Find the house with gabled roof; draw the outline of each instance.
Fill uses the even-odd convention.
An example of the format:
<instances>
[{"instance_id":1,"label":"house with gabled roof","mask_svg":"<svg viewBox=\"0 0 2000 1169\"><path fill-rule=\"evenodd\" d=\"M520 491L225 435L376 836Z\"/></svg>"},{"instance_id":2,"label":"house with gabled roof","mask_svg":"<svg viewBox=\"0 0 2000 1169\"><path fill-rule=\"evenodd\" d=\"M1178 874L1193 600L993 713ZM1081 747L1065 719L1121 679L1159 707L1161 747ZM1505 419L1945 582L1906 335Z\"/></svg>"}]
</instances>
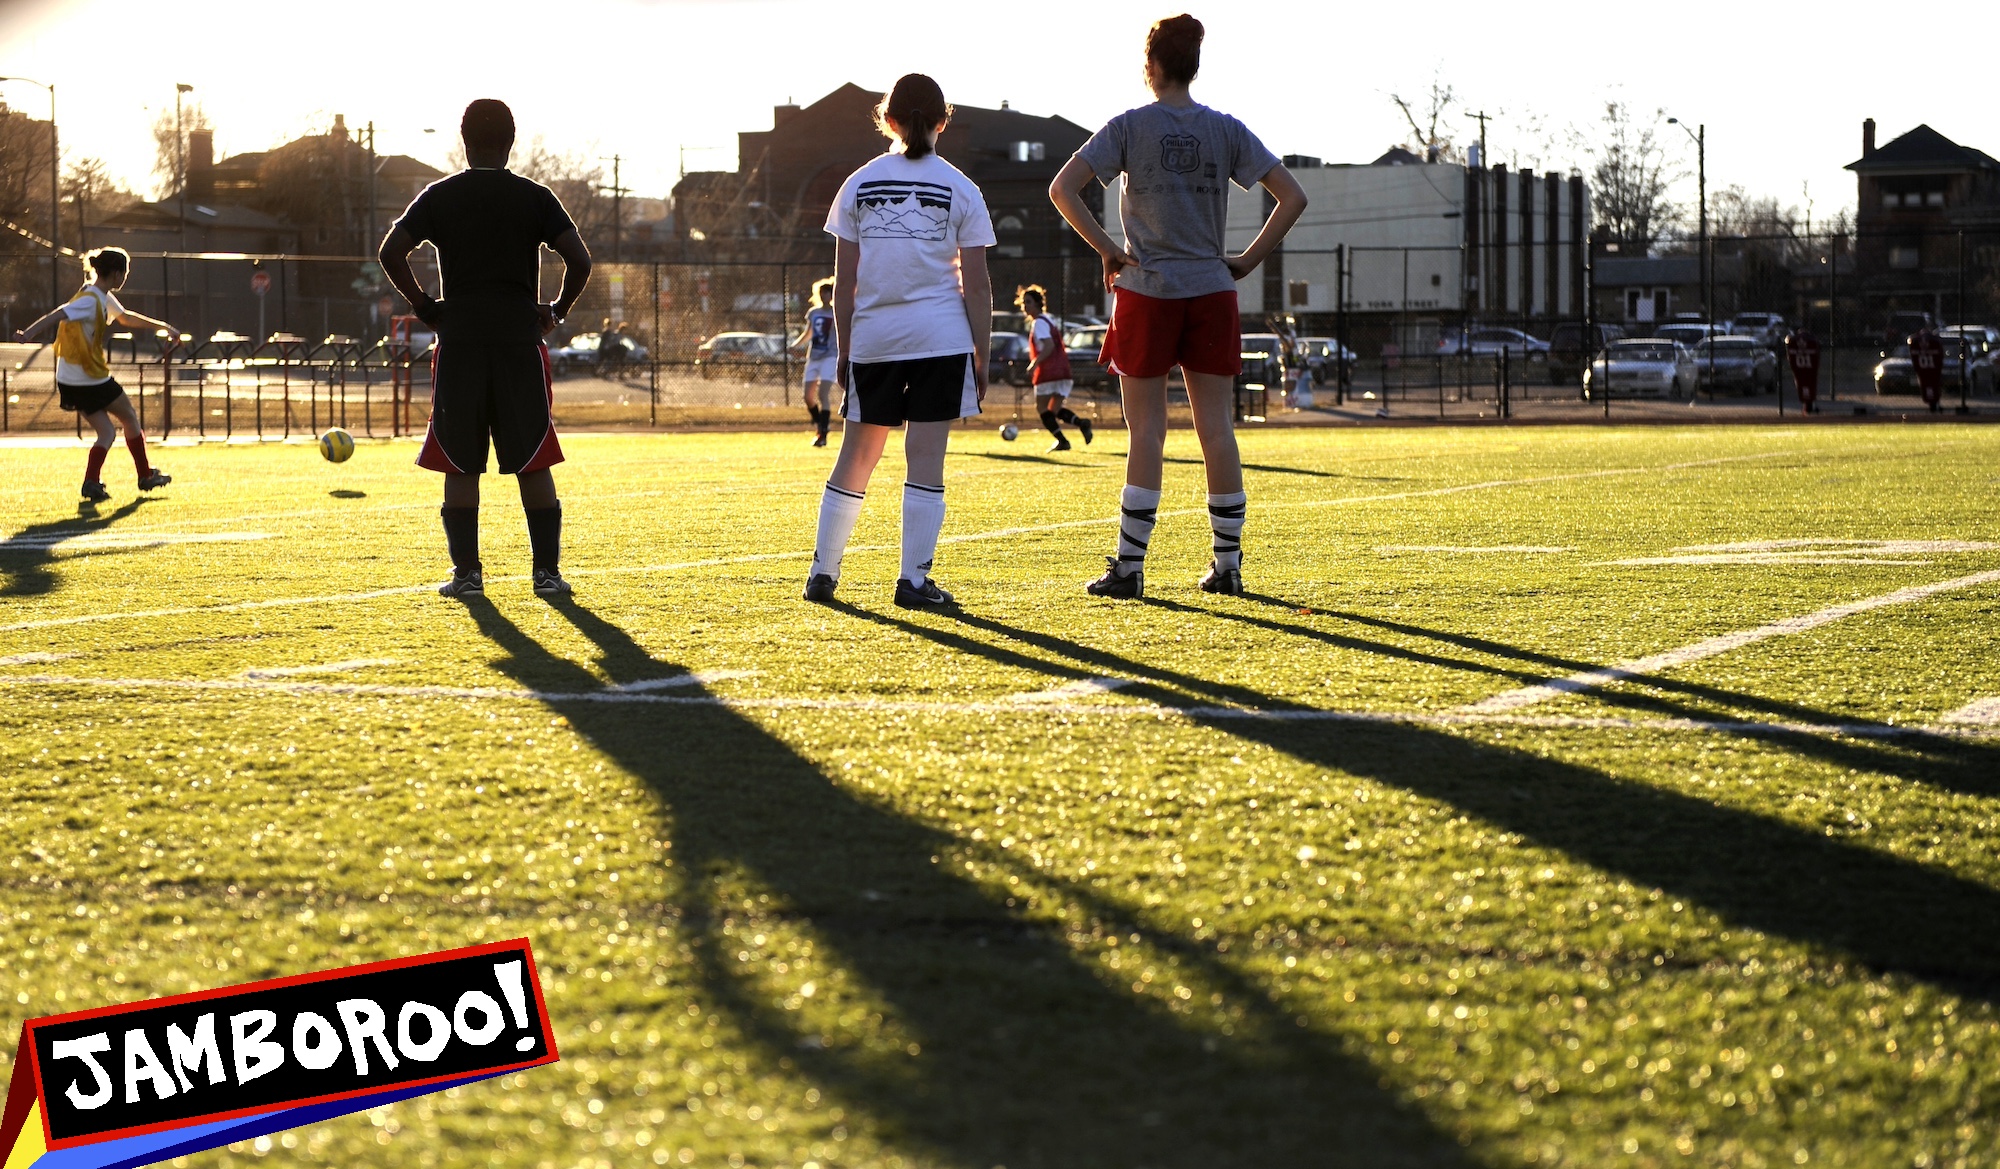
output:
<instances>
[{"instance_id":1,"label":"house with gabled roof","mask_svg":"<svg viewBox=\"0 0 2000 1169\"><path fill-rule=\"evenodd\" d=\"M1982 151L1956 142L1924 124L1878 146L1874 119L1866 119L1862 128L1862 156L1845 167L1857 175L1857 228L1855 268L1865 327L1874 329L1897 310L1926 311L1941 319L1964 317L1973 310L1956 302L1961 283L1970 299L2000 263L2000 161ZM1960 281L1961 234L1966 272Z\"/></svg>"}]
</instances>

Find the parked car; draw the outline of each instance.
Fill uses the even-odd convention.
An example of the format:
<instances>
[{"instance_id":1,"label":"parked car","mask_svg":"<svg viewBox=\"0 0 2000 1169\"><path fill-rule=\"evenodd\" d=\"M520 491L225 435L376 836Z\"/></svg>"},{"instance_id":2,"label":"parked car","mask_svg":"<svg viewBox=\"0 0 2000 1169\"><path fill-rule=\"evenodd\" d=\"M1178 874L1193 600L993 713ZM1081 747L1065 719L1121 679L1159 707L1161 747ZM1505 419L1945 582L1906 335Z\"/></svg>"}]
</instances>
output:
<instances>
[{"instance_id":1,"label":"parked car","mask_svg":"<svg viewBox=\"0 0 2000 1169\"><path fill-rule=\"evenodd\" d=\"M1657 327L1652 333L1655 338L1668 340L1690 348L1696 347L1709 338L1729 335L1725 328L1704 321L1679 319Z\"/></svg>"},{"instance_id":2,"label":"parked car","mask_svg":"<svg viewBox=\"0 0 2000 1169\"><path fill-rule=\"evenodd\" d=\"M1241 336L1240 348L1242 367L1236 381L1238 388L1260 387L1266 389L1282 390L1286 381L1285 343L1281 336L1271 333L1246 333Z\"/></svg>"},{"instance_id":3,"label":"parked car","mask_svg":"<svg viewBox=\"0 0 2000 1169\"><path fill-rule=\"evenodd\" d=\"M1525 357L1530 360L1546 359L1550 348L1549 343L1517 329L1497 327L1479 327L1466 329L1439 338L1438 353L1447 356L1498 357L1504 352L1516 359Z\"/></svg>"},{"instance_id":4,"label":"parked car","mask_svg":"<svg viewBox=\"0 0 2000 1169\"><path fill-rule=\"evenodd\" d=\"M1100 354L1109 326L1098 324L1072 329L1066 332L1064 340L1071 364L1073 384L1079 389L1106 387L1114 384L1115 378L1101 363Z\"/></svg>"},{"instance_id":5,"label":"parked car","mask_svg":"<svg viewBox=\"0 0 2000 1169\"><path fill-rule=\"evenodd\" d=\"M786 337L783 333L723 332L703 341L696 350L696 365L703 377L710 377L718 367L764 366L784 363L786 356Z\"/></svg>"},{"instance_id":6,"label":"parked car","mask_svg":"<svg viewBox=\"0 0 2000 1169\"><path fill-rule=\"evenodd\" d=\"M1976 348L1988 351L2000 348L2000 329L1993 326L1961 324L1946 326L1938 330L1940 337L1956 335L1970 337Z\"/></svg>"},{"instance_id":7,"label":"parked car","mask_svg":"<svg viewBox=\"0 0 2000 1169\"><path fill-rule=\"evenodd\" d=\"M595 332L578 333L563 345L550 348L549 355L552 370L558 376L582 370L603 371L623 365L641 364L649 360L648 350L628 336L614 335L610 348L606 349L602 335Z\"/></svg>"},{"instance_id":8,"label":"parked car","mask_svg":"<svg viewBox=\"0 0 2000 1169\"><path fill-rule=\"evenodd\" d=\"M1782 344L1789 331L1789 326L1782 315L1768 312L1744 312L1731 318L1727 326L1729 335L1752 338L1759 344L1775 349Z\"/></svg>"},{"instance_id":9,"label":"parked car","mask_svg":"<svg viewBox=\"0 0 2000 1169\"><path fill-rule=\"evenodd\" d=\"M1352 349L1340 345L1334 338L1320 337L1297 338L1296 350L1301 354L1316 386L1332 386L1336 379L1339 360L1344 360L1351 378L1359 357Z\"/></svg>"},{"instance_id":10,"label":"parked car","mask_svg":"<svg viewBox=\"0 0 2000 1169\"><path fill-rule=\"evenodd\" d=\"M1889 314L1885 331L1883 355L1887 356L1896 346L1905 344L1909 336L1926 327L1937 332L1938 322L1929 312L1915 311L1897 311Z\"/></svg>"},{"instance_id":11,"label":"parked car","mask_svg":"<svg viewBox=\"0 0 2000 1169\"><path fill-rule=\"evenodd\" d=\"M1583 340L1585 336L1582 322L1563 322L1555 326L1549 339L1548 369L1551 380L1559 384L1580 380L1584 365ZM1592 352L1600 352L1613 342L1626 336L1625 330L1619 325L1595 322L1592 327L1597 340Z\"/></svg>"},{"instance_id":12,"label":"parked car","mask_svg":"<svg viewBox=\"0 0 2000 1169\"><path fill-rule=\"evenodd\" d=\"M1778 388L1779 366L1776 352L1754 337L1733 335L1711 338L1694 349L1700 384L1711 392L1725 388L1757 393L1773 392Z\"/></svg>"},{"instance_id":13,"label":"parked car","mask_svg":"<svg viewBox=\"0 0 2000 1169\"><path fill-rule=\"evenodd\" d=\"M1678 397L1691 395L1699 377L1692 351L1677 342L1661 338L1614 340L1584 374L1585 398L1618 394L1646 394Z\"/></svg>"},{"instance_id":14,"label":"parked car","mask_svg":"<svg viewBox=\"0 0 2000 1169\"><path fill-rule=\"evenodd\" d=\"M1943 347L1942 394L1959 394L1961 383L1961 350L1964 350L1963 373L1974 394L1991 394L2000 378L1993 351L1982 349L1975 344L1968 346L1965 339L1957 335L1940 336ZM1915 394L1921 391L1910 358L1909 344L1905 342L1892 347L1873 370L1877 394Z\"/></svg>"},{"instance_id":15,"label":"parked car","mask_svg":"<svg viewBox=\"0 0 2000 1169\"><path fill-rule=\"evenodd\" d=\"M1026 386L1030 384L1029 366L1031 358L1027 336L1019 332L993 332L990 339L988 361L988 385L993 388L1003 384Z\"/></svg>"}]
</instances>

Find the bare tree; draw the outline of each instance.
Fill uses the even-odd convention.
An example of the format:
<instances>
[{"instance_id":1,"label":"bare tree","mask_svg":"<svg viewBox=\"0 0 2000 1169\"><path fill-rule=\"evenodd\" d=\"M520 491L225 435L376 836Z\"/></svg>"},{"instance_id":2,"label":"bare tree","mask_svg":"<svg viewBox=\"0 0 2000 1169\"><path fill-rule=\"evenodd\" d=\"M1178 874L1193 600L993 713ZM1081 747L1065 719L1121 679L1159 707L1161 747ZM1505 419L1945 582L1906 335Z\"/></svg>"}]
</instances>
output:
<instances>
[{"instance_id":1,"label":"bare tree","mask_svg":"<svg viewBox=\"0 0 2000 1169\"><path fill-rule=\"evenodd\" d=\"M1403 114L1411 129L1410 143L1428 162L1464 162L1462 154L1454 145L1452 128L1447 120L1447 114L1456 95L1452 87L1442 82L1440 73L1435 73L1426 93L1413 101L1392 92L1390 99Z\"/></svg>"},{"instance_id":2,"label":"bare tree","mask_svg":"<svg viewBox=\"0 0 2000 1169\"><path fill-rule=\"evenodd\" d=\"M1667 196L1670 186L1685 174L1671 168L1657 131L1665 116L1663 110L1655 110L1643 124L1623 100L1607 100L1597 135L1578 142L1592 162L1591 175L1593 209L1599 226L1628 252L1643 254L1678 224L1683 210Z\"/></svg>"},{"instance_id":3,"label":"bare tree","mask_svg":"<svg viewBox=\"0 0 2000 1169\"><path fill-rule=\"evenodd\" d=\"M202 106L196 102L181 106L177 132L175 110L165 108L154 120L152 133L156 146L156 156L152 172L155 182L155 198L165 198L181 190L185 182L184 166L187 155L186 136L197 130L213 130L213 125Z\"/></svg>"},{"instance_id":4,"label":"bare tree","mask_svg":"<svg viewBox=\"0 0 2000 1169\"><path fill-rule=\"evenodd\" d=\"M110 177L107 165L100 158L88 157L73 164L66 170L61 183L61 200L76 223L76 238L82 247L91 246L87 234L89 222L93 219L101 223L104 217L130 205L137 198L129 192L121 190Z\"/></svg>"},{"instance_id":5,"label":"bare tree","mask_svg":"<svg viewBox=\"0 0 2000 1169\"><path fill-rule=\"evenodd\" d=\"M543 137L537 136L523 148L517 145L511 169L550 188L562 201L589 248L602 259L609 259L614 213L613 200L602 193L608 190L606 170L602 163L594 160L594 149L577 152L561 152L550 147Z\"/></svg>"}]
</instances>

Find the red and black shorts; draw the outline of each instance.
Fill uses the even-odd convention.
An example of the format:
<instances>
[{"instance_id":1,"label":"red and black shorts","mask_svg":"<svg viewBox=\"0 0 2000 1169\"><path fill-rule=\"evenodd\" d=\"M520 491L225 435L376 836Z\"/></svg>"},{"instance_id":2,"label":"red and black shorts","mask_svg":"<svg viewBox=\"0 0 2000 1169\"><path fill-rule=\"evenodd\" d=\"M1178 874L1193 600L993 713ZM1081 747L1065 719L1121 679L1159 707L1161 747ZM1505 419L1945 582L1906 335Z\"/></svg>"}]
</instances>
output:
<instances>
[{"instance_id":1,"label":"red and black shorts","mask_svg":"<svg viewBox=\"0 0 2000 1169\"><path fill-rule=\"evenodd\" d=\"M546 469L564 460L553 422L551 369L546 347L530 333L454 327L449 308L432 358L433 404L428 430L417 465L443 473L478 474L486 472L489 439L501 474L520 474Z\"/></svg>"},{"instance_id":2,"label":"red and black shorts","mask_svg":"<svg viewBox=\"0 0 2000 1169\"><path fill-rule=\"evenodd\" d=\"M1230 290L1188 298L1169 299L1152 297L1122 288L1115 290L1112 317L1099 359L1115 375L1138 378L1164 377L1176 364L1186 372L1234 377L1241 371L1241 344L1237 292Z\"/></svg>"}]
</instances>

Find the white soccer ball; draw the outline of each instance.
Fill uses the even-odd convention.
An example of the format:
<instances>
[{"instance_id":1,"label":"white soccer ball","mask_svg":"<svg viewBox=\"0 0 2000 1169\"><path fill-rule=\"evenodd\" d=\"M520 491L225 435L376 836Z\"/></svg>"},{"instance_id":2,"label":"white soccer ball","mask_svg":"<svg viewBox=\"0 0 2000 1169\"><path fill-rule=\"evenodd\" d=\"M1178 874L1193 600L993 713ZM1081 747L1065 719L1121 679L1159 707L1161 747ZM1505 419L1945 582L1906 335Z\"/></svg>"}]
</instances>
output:
<instances>
[{"instance_id":1,"label":"white soccer ball","mask_svg":"<svg viewBox=\"0 0 2000 1169\"><path fill-rule=\"evenodd\" d=\"M1018 438L1019 432L1018 426L1012 422L1008 422L1000 427L1000 434L1003 440L1010 442L1014 441Z\"/></svg>"},{"instance_id":2,"label":"white soccer ball","mask_svg":"<svg viewBox=\"0 0 2000 1169\"><path fill-rule=\"evenodd\" d=\"M355 451L355 442L350 433L339 427L329 429L318 438L319 451L327 461L335 463L345 462Z\"/></svg>"}]
</instances>

